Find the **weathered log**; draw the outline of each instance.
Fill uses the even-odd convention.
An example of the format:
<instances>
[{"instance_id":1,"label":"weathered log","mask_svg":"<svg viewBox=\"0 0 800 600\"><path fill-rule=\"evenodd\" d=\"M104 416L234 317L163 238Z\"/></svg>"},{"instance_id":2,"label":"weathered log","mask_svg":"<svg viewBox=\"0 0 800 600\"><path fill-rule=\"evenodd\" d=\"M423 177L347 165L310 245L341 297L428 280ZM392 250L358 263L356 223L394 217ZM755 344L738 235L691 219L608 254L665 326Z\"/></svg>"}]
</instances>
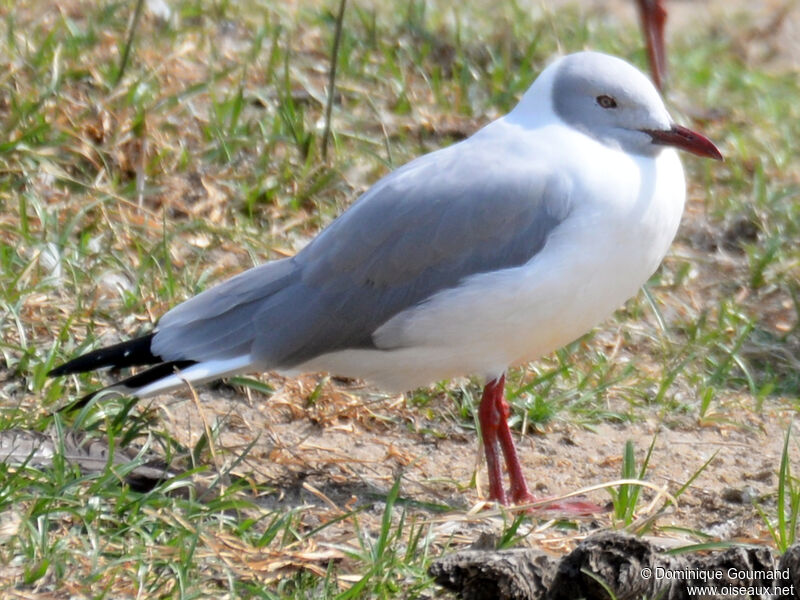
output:
<instances>
[{"instance_id":1,"label":"weathered log","mask_svg":"<svg viewBox=\"0 0 800 600\"><path fill-rule=\"evenodd\" d=\"M470 549L441 558L431 566L430 573L438 583L466 600L573 600L577 598L606 600L610 597L606 587L618 600L637 600L643 598L660 598L666 600L685 600L700 598L799 598L797 583L800 579L800 546L792 547L779 562L775 552L768 547L748 546L735 547L716 552L669 555L662 548L643 539L615 532L604 532L586 539L560 560L535 549L520 549L499 551Z\"/></svg>"}]
</instances>

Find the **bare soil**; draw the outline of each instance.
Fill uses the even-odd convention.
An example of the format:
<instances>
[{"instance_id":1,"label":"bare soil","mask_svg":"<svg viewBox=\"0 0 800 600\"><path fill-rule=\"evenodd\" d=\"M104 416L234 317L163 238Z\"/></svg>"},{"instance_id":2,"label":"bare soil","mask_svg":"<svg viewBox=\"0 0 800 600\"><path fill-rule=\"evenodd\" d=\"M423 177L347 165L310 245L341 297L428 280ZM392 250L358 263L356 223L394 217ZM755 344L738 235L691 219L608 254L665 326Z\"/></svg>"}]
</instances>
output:
<instances>
[{"instance_id":1,"label":"bare soil","mask_svg":"<svg viewBox=\"0 0 800 600\"><path fill-rule=\"evenodd\" d=\"M275 491L258 499L265 508L304 509L304 522L311 528L351 509L368 504L362 523L368 531L378 526L386 496L397 476L402 475L401 495L418 517L436 524L468 544L484 533L499 533L506 520L484 500L487 491L485 470L476 434L446 415L454 408L445 396L437 397L427 411L407 405L403 396L386 396L361 386L308 376L298 379L270 378L277 391L270 399L240 394L231 389L201 390L197 402L174 400L158 405L167 429L186 445L193 445L208 426L220 426L216 460L220 468L252 444L246 458L233 473ZM738 422L650 417L636 423L619 424L601 423L588 428L556 421L543 432L519 436L517 442L526 475L538 496L557 496L619 479L625 441L633 440L640 465L655 436L656 442L647 472L647 481L673 494L714 457L679 500L678 505L656 515L665 500L650 489L644 489L637 516L642 520L652 518L663 544L683 545L699 539L670 526L702 532L716 539L770 543L769 534L752 502L761 501L767 514L775 512L774 500L765 497L776 490L778 469L789 413L777 411L758 417L745 410ZM582 518L579 530L557 530L546 525L530 532L540 546L561 553L593 531L615 525L610 512ZM317 541L345 542L354 538L350 523L323 531ZM604 506L611 498L606 490L588 492L587 498ZM322 381L322 390L313 404L304 402ZM547 511L537 514L544 519L571 516ZM796 461L799 449L792 444L791 455Z\"/></svg>"}]
</instances>

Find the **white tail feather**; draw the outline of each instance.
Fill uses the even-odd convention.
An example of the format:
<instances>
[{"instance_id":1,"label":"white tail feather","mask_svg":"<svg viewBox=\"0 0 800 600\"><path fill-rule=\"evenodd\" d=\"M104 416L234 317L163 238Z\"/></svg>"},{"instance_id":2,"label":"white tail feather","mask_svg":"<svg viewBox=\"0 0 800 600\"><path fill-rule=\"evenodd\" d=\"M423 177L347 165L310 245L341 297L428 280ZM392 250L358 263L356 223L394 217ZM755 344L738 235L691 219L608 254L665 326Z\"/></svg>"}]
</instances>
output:
<instances>
[{"instance_id":1,"label":"white tail feather","mask_svg":"<svg viewBox=\"0 0 800 600\"><path fill-rule=\"evenodd\" d=\"M132 391L133 395L142 398L174 390L185 386L187 382L197 386L205 382L245 371L253 365L251 355L246 355L222 360L208 360L190 366L175 373L136 389Z\"/></svg>"}]
</instances>

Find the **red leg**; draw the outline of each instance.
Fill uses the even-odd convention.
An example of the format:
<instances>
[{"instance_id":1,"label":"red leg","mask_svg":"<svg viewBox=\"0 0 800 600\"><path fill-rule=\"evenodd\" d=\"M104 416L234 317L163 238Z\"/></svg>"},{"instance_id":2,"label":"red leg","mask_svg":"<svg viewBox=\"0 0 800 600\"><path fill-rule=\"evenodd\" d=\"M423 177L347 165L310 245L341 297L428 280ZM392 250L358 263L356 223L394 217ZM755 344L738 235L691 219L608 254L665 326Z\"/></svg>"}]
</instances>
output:
<instances>
[{"instance_id":1,"label":"red leg","mask_svg":"<svg viewBox=\"0 0 800 600\"><path fill-rule=\"evenodd\" d=\"M497 379L488 382L485 387L479 409L479 419L486 458L489 478L490 498L504 505L508 503L503 485L501 469L498 456L498 428L502 422L507 427L505 414L498 410L497 396L502 400L504 385L504 375Z\"/></svg>"},{"instance_id":2,"label":"red leg","mask_svg":"<svg viewBox=\"0 0 800 600\"><path fill-rule=\"evenodd\" d=\"M667 13L662 0L637 0L642 27L644 34L653 80L657 87L661 90L667 69L664 35Z\"/></svg>"},{"instance_id":3,"label":"red leg","mask_svg":"<svg viewBox=\"0 0 800 600\"><path fill-rule=\"evenodd\" d=\"M504 398L503 394L500 394L497 399L498 409L504 415L498 431L500 445L504 455L508 472L509 473L511 498L514 504L523 504L532 502L536 500L529 490L520 464L512 435L507 420L510 413L510 408Z\"/></svg>"},{"instance_id":4,"label":"red leg","mask_svg":"<svg viewBox=\"0 0 800 600\"><path fill-rule=\"evenodd\" d=\"M504 386L505 380L504 375L486 384L479 409L479 415L489 475L490 498L506 506L507 502L497 450L499 445L503 453L511 484L511 499L514 504L524 504L537 501L528 488L517 454L513 439L507 420L511 410L504 398ZM598 514L604 511L601 507L578 498L548 503L543 509L559 511L571 514Z\"/></svg>"}]
</instances>

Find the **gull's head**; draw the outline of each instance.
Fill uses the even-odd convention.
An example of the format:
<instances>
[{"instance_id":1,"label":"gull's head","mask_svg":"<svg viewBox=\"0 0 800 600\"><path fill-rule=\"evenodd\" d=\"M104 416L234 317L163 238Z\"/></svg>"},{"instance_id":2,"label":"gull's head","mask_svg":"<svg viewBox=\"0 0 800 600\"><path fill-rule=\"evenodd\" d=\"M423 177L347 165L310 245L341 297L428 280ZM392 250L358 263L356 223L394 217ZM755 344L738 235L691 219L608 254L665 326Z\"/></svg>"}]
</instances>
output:
<instances>
[{"instance_id":1,"label":"gull's head","mask_svg":"<svg viewBox=\"0 0 800 600\"><path fill-rule=\"evenodd\" d=\"M607 146L643 156L655 156L666 146L673 146L701 156L722 159L722 155L709 139L674 123L654 85L642 72L619 58L596 52L580 52L563 57L551 64L534 83L514 112L517 118L536 120L535 112L542 110L548 111L565 123Z\"/></svg>"}]
</instances>

